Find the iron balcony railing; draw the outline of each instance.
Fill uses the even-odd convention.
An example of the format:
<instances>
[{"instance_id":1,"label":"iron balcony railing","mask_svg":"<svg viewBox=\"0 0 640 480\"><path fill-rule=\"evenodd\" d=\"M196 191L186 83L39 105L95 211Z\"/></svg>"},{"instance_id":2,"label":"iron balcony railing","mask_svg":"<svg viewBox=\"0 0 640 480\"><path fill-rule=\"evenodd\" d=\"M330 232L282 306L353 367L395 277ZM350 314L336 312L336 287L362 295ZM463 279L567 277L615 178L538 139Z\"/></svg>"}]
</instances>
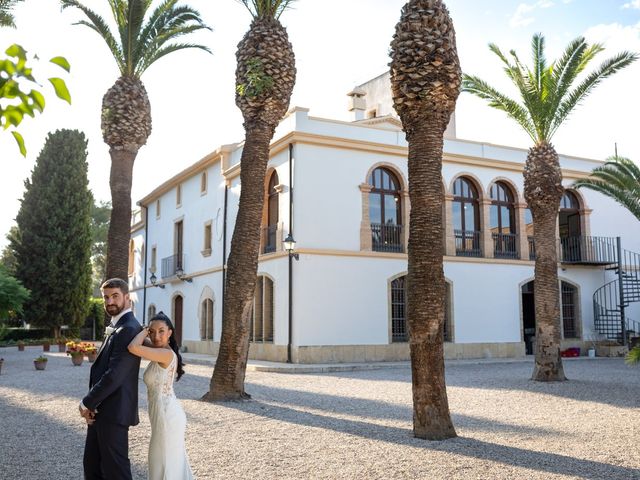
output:
<instances>
[{"instance_id":1,"label":"iron balcony railing","mask_svg":"<svg viewBox=\"0 0 640 480\"><path fill-rule=\"evenodd\" d=\"M175 254L173 255L162 259L161 268L161 277L166 278L174 276L178 273L184 272L185 268L184 269L185 264L184 260L186 256L182 255Z\"/></svg>"},{"instance_id":2,"label":"iron balcony railing","mask_svg":"<svg viewBox=\"0 0 640 480\"><path fill-rule=\"evenodd\" d=\"M578 236L560 238L559 243L558 256L560 261L564 263L585 264L594 264L607 265L617 263L617 257L616 238L608 237Z\"/></svg>"},{"instance_id":3,"label":"iron balcony railing","mask_svg":"<svg viewBox=\"0 0 640 480\"><path fill-rule=\"evenodd\" d=\"M261 243L262 247L261 252L264 253L271 253L276 251L277 247L277 225L270 225L261 229Z\"/></svg>"},{"instance_id":4,"label":"iron balcony railing","mask_svg":"<svg viewBox=\"0 0 640 480\"><path fill-rule=\"evenodd\" d=\"M535 260L536 256L535 249L535 244L534 237L532 236L528 236L528 242L529 256L529 260Z\"/></svg>"},{"instance_id":5,"label":"iron balcony railing","mask_svg":"<svg viewBox=\"0 0 640 480\"><path fill-rule=\"evenodd\" d=\"M481 231L454 230L456 256L478 257L482 257L482 252L480 240L481 236Z\"/></svg>"},{"instance_id":6,"label":"iron balcony railing","mask_svg":"<svg viewBox=\"0 0 640 480\"><path fill-rule=\"evenodd\" d=\"M403 225L371 223L372 239L372 247L373 251L402 253L404 251L403 232Z\"/></svg>"},{"instance_id":7,"label":"iron balcony railing","mask_svg":"<svg viewBox=\"0 0 640 480\"><path fill-rule=\"evenodd\" d=\"M518 235L512 234L493 233L492 235L494 252L494 258L519 259L518 247Z\"/></svg>"}]
</instances>

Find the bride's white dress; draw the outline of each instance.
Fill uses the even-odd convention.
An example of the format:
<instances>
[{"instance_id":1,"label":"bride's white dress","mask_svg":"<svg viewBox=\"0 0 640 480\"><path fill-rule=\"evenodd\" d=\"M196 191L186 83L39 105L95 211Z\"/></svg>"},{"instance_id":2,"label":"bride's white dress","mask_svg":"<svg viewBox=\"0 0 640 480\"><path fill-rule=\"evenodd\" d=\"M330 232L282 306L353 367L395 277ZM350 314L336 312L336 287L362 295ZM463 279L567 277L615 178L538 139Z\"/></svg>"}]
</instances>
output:
<instances>
[{"instance_id":1,"label":"bride's white dress","mask_svg":"<svg viewBox=\"0 0 640 480\"><path fill-rule=\"evenodd\" d=\"M173 358L168 368L164 369L156 362L151 361L145 370L143 377L148 393L148 410L151 427L151 437L148 455L149 480L190 480L194 478L189 464L185 446L186 415L174 392L173 385L177 364L177 357L173 351Z\"/></svg>"}]
</instances>

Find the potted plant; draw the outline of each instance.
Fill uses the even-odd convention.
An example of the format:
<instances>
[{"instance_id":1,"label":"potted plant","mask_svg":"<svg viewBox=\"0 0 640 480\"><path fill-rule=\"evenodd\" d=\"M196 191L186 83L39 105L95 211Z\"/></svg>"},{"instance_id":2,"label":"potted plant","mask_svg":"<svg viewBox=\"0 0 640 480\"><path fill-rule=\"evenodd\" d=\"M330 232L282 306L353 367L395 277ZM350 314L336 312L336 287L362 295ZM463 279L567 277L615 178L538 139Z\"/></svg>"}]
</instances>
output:
<instances>
[{"instance_id":1,"label":"potted plant","mask_svg":"<svg viewBox=\"0 0 640 480\"><path fill-rule=\"evenodd\" d=\"M92 363L96 360L98 352L96 347L93 343L89 342L84 342L81 344L89 362Z\"/></svg>"},{"instance_id":2,"label":"potted plant","mask_svg":"<svg viewBox=\"0 0 640 480\"><path fill-rule=\"evenodd\" d=\"M46 338L42 341L43 352L49 352L50 350L50 339Z\"/></svg>"},{"instance_id":3,"label":"potted plant","mask_svg":"<svg viewBox=\"0 0 640 480\"><path fill-rule=\"evenodd\" d=\"M80 366L82 363L84 358L85 352L83 345L81 343L77 343L73 341L66 342L66 352L71 358L73 366Z\"/></svg>"},{"instance_id":4,"label":"potted plant","mask_svg":"<svg viewBox=\"0 0 640 480\"><path fill-rule=\"evenodd\" d=\"M58 352L65 352L66 350L66 341L65 337L61 336L57 338Z\"/></svg>"},{"instance_id":5,"label":"potted plant","mask_svg":"<svg viewBox=\"0 0 640 480\"><path fill-rule=\"evenodd\" d=\"M2 368L4 361L4 359L2 358L0 358L0 374L2 369Z\"/></svg>"},{"instance_id":6,"label":"potted plant","mask_svg":"<svg viewBox=\"0 0 640 480\"><path fill-rule=\"evenodd\" d=\"M34 359L34 365L36 370L45 370L47 364L48 358L44 356L41 355Z\"/></svg>"},{"instance_id":7,"label":"potted plant","mask_svg":"<svg viewBox=\"0 0 640 480\"><path fill-rule=\"evenodd\" d=\"M24 351L25 349L25 342L21 340L20 339L17 343L18 349L20 351Z\"/></svg>"}]
</instances>

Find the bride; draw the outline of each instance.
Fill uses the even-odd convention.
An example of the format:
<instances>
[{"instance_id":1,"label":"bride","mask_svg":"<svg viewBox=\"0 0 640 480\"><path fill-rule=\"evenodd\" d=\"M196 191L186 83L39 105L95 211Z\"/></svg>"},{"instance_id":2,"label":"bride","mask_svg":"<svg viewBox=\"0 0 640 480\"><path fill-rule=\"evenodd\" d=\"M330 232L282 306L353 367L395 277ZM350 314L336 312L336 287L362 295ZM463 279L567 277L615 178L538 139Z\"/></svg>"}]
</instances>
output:
<instances>
[{"instance_id":1,"label":"bride","mask_svg":"<svg viewBox=\"0 0 640 480\"><path fill-rule=\"evenodd\" d=\"M148 410L151 427L151 437L148 454L149 480L190 480L194 478L189 464L185 446L186 415L173 390L174 376L177 382L184 373L182 360L173 334L174 328L169 318L164 313L160 312L150 319L149 324L131 342L128 348L131 353L150 361L144 373L143 379L147 387L148 397Z\"/></svg>"}]
</instances>

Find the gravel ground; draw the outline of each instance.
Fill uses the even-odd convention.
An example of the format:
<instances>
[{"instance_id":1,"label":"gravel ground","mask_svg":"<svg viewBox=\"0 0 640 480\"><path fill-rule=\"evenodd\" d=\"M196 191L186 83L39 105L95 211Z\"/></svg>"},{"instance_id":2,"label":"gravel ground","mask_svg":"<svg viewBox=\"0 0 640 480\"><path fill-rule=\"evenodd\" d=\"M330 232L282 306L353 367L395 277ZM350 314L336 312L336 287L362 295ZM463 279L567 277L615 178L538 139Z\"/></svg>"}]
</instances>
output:
<instances>
[{"instance_id":1,"label":"gravel ground","mask_svg":"<svg viewBox=\"0 0 640 480\"><path fill-rule=\"evenodd\" d=\"M207 391L212 366L188 365L183 379L176 384L176 391L188 415L187 450L197 479L419 479L640 479L640 418L640 368L626 366L621 359L581 359L564 362L569 382L545 384L529 381L532 362L496 363L447 362L448 397L458 438L442 442L427 442L411 437L411 388L409 367L362 371L317 374L247 373L247 390L254 398L250 401L215 405L197 400ZM82 457L85 429L77 411L78 400L87 392L89 363L75 368L64 354L51 353L46 371L35 371L31 360L41 352L38 346L19 353L16 348L0 348L0 356L5 359L0 378L0 479L57 479L82 478ZM146 451L150 433L144 384L140 382L141 425L130 429L130 455L136 480L146 478Z\"/></svg>"}]
</instances>

